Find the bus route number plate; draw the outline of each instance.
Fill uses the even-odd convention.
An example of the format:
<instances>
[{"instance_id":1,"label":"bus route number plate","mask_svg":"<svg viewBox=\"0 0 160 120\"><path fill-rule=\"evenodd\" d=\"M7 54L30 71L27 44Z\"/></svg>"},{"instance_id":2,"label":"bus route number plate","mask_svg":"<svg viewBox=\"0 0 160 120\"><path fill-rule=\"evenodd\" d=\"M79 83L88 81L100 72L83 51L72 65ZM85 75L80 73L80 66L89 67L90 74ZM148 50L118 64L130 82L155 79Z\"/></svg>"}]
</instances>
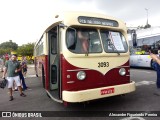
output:
<instances>
[{"instance_id":1,"label":"bus route number plate","mask_svg":"<svg viewBox=\"0 0 160 120\"><path fill-rule=\"evenodd\" d=\"M101 91L101 95L110 94L114 93L115 92L114 88L110 88L106 89L102 89Z\"/></svg>"}]
</instances>

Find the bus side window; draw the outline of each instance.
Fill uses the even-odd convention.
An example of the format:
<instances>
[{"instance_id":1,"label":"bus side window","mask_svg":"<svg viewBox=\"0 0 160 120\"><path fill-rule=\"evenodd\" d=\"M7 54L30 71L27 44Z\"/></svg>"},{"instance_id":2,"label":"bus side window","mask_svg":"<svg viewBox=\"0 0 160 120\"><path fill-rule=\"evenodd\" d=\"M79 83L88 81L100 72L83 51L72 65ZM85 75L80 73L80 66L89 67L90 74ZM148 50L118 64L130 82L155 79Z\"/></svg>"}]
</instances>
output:
<instances>
[{"instance_id":1,"label":"bus side window","mask_svg":"<svg viewBox=\"0 0 160 120\"><path fill-rule=\"evenodd\" d=\"M69 29L67 31L67 39L66 37L67 41L66 39L67 48L71 50L75 50L76 46L76 39L75 30Z\"/></svg>"},{"instance_id":2,"label":"bus side window","mask_svg":"<svg viewBox=\"0 0 160 120\"><path fill-rule=\"evenodd\" d=\"M51 53L53 54L57 54L57 36L56 35L52 35L51 38Z\"/></svg>"},{"instance_id":3,"label":"bus side window","mask_svg":"<svg viewBox=\"0 0 160 120\"><path fill-rule=\"evenodd\" d=\"M49 42L50 49L50 53L54 55L58 53L57 48L58 50L58 43L57 45L58 37L58 27L55 27L51 29L48 33L49 34L49 38L50 44Z\"/></svg>"}]
</instances>

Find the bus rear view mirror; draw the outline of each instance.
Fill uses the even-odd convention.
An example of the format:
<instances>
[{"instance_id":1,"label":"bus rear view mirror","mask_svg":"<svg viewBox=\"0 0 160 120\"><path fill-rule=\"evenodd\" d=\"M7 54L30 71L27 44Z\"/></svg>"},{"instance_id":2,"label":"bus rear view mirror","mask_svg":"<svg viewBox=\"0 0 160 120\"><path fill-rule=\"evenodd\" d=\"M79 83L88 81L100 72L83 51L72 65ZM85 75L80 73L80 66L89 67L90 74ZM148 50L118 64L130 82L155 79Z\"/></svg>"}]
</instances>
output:
<instances>
[{"instance_id":1,"label":"bus rear view mirror","mask_svg":"<svg viewBox=\"0 0 160 120\"><path fill-rule=\"evenodd\" d=\"M134 30L129 30L127 31L131 33L131 34L133 45L133 47L137 47L137 37L136 30L132 29Z\"/></svg>"},{"instance_id":2,"label":"bus rear view mirror","mask_svg":"<svg viewBox=\"0 0 160 120\"><path fill-rule=\"evenodd\" d=\"M137 45L137 35L138 34L134 33L132 35L133 46L136 47Z\"/></svg>"},{"instance_id":3,"label":"bus rear view mirror","mask_svg":"<svg viewBox=\"0 0 160 120\"><path fill-rule=\"evenodd\" d=\"M69 27L67 30L66 36L66 40L67 48L73 50L76 48L77 39L76 34L76 30L73 28Z\"/></svg>"}]
</instances>

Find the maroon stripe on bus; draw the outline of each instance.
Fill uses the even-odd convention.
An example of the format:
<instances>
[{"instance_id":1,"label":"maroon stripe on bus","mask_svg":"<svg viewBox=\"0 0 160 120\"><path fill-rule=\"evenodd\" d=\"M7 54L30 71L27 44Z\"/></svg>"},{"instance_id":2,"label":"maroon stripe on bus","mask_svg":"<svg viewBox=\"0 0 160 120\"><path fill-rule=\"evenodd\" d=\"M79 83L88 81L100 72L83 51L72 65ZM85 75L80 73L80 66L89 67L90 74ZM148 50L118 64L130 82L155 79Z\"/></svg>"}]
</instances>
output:
<instances>
[{"instance_id":1,"label":"maroon stripe on bus","mask_svg":"<svg viewBox=\"0 0 160 120\"><path fill-rule=\"evenodd\" d=\"M98 71L94 70L91 70L84 68L83 72L84 71L86 74L86 78L83 80L79 80L77 79L77 75L78 71L66 71L68 70L83 69L72 65L65 59L63 55L61 55L61 66L62 66L61 70L62 74L61 73L62 83L62 90L73 91L83 90L97 88L111 86L123 84L129 83L130 81L129 65L129 61L128 61L123 65L120 66L116 68L114 68L109 71L104 75ZM124 67L126 70L126 74L125 76L121 76L119 73L119 69L124 66Z\"/></svg>"}]
</instances>

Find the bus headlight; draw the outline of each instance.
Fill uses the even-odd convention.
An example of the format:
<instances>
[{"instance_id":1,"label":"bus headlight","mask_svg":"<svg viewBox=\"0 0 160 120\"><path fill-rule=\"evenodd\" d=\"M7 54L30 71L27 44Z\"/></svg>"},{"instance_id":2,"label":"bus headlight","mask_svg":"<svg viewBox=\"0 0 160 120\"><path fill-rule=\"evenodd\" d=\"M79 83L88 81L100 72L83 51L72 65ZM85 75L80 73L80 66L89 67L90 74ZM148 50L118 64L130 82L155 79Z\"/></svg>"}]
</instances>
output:
<instances>
[{"instance_id":1,"label":"bus headlight","mask_svg":"<svg viewBox=\"0 0 160 120\"><path fill-rule=\"evenodd\" d=\"M86 77L86 73L83 71L79 71L77 74L77 79L80 80L84 80Z\"/></svg>"},{"instance_id":2,"label":"bus headlight","mask_svg":"<svg viewBox=\"0 0 160 120\"><path fill-rule=\"evenodd\" d=\"M119 73L122 77L123 76L126 74L126 70L123 68L122 67L119 71Z\"/></svg>"}]
</instances>

